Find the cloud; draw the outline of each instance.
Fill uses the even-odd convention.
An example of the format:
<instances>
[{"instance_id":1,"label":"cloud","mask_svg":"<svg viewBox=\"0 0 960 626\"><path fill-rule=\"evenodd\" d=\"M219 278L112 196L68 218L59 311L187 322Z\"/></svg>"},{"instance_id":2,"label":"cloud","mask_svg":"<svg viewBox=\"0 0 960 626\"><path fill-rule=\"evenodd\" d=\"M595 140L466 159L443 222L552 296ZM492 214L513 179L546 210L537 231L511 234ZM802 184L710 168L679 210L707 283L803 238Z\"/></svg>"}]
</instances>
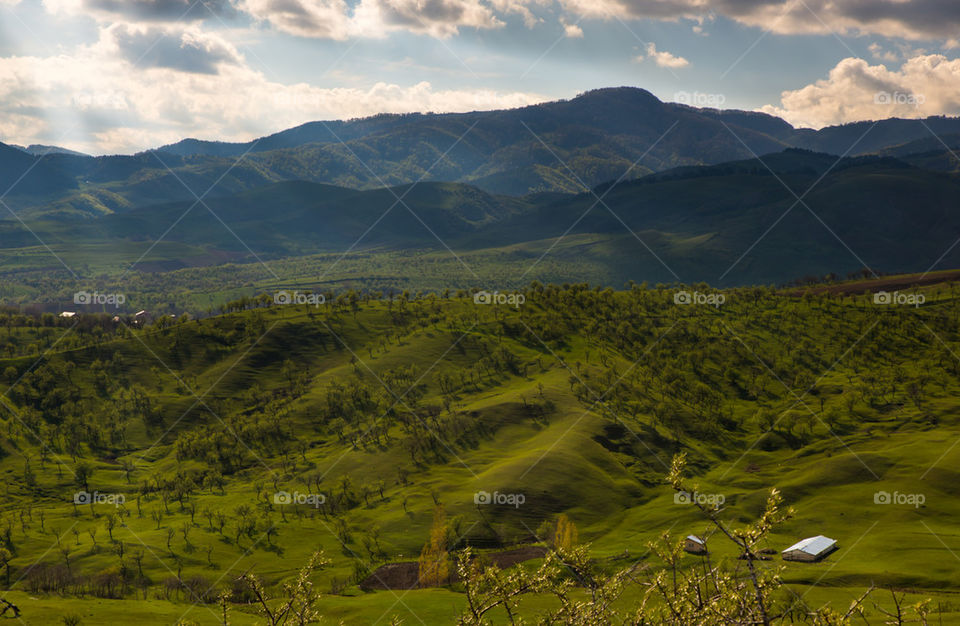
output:
<instances>
[{"instance_id":1,"label":"cloud","mask_svg":"<svg viewBox=\"0 0 960 626\"><path fill-rule=\"evenodd\" d=\"M243 61L236 49L224 39L214 35L202 33L194 29L178 30L161 27L139 28L124 24L118 24L105 29L101 45L112 47L120 57L143 68L168 68L192 73L207 74L216 74L221 63L239 64Z\"/></svg>"},{"instance_id":2,"label":"cloud","mask_svg":"<svg viewBox=\"0 0 960 626\"><path fill-rule=\"evenodd\" d=\"M443 38L457 34L460 27L486 28L498 28L504 24L489 7L476 0L362 0L356 12L362 22L369 15L377 15L379 22L389 30L407 30L436 37Z\"/></svg>"},{"instance_id":3,"label":"cloud","mask_svg":"<svg viewBox=\"0 0 960 626\"><path fill-rule=\"evenodd\" d=\"M385 112L447 112L512 108L545 101L548 97L530 92L497 92L478 88L441 90L426 82L407 85L378 82L370 86L350 88L322 88L304 83L286 84L267 79L264 74L247 66L240 57L216 63L216 72L198 72L207 61L188 56L193 64L180 61L137 66L113 47L115 32L105 27L97 44L81 48L75 54L44 57L23 56L0 58L0 141L23 144L38 143L63 145L90 153L125 153L173 142L190 136L228 141L242 141L318 119L343 119ZM211 44L215 59L232 53L217 48L209 35L192 31L183 36L200 50Z\"/></svg>"},{"instance_id":4,"label":"cloud","mask_svg":"<svg viewBox=\"0 0 960 626\"><path fill-rule=\"evenodd\" d=\"M90 15L102 21L112 21L117 20L143 22L185 22L203 20L218 16L229 16L236 13L230 0L43 0L44 8L51 14Z\"/></svg>"},{"instance_id":5,"label":"cloud","mask_svg":"<svg viewBox=\"0 0 960 626\"><path fill-rule=\"evenodd\" d=\"M561 19L561 23L564 29L564 33L567 38L584 38L584 33L582 29L579 25L575 23L571 24L566 22L565 20Z\"/></svg>"},{"instance_id":6,"label":"cloud","mask_svg":"<svg viewBox=\"0 0 960 626\"><path fill-rule=\"evenodd\" d=\"M539 17L533 13L529 6L537 5L541 7L553 6L555 0L488 0L488 3L497 11L504 14L516 13L521 16L526 27L531 28L539 24L544 22L543 18Z\"/></svg>"},{"instance_id":7,"label":"cloud","mask_svg":"<svg viewBox=\"0 0 960 626\"><path fill-rule=\"evenodd\" d=\"M675 69L686 67L689 65L689 61L682 57L676 56L669 52L665 51L658 51L655 44L651 42L646 45L646 57L642 55L635 56L635 62L642 62L646 59L652 60L660 67Z\"/></svg>"},{"instance_id":8,"label":"cloud","mask_svg":"<svg viewBox=\"0 0 960 626\"><path fill-rule=\"evenodd\" d=\"M891 117L920 118L935 115L960 115L960 59L950 60L939 54L917 55L908 60L897 70L888 69L885 65L869 65L867 61L857 58L847 58L839 62L829 73L828 77L796 90L782 92L780 106L766 105L760 110L784 118L793 125L816 128L857 121L883 119Z\"/></svg>"},{"instance_id":9,"label":"cloud","mask_svg":"<svg viewBox=\"0 0 960 626\"><path fill-rule=\"evenodd\" d=\"M297 36L342 40L350 36L353 30L348 12L350 7L342 0L241 0L239 7L260 22L268 23L283 32Z\"/></svg>"},{"instance_id":10,"label":"cloud","mask_svg":"<svg viewBox=\"0 0 960 626\"><path fill-rule=\"evenodd\" d=\"M444 38L456 35L460 28L498 28L504 25L491 8L478 0L362 0L352 7L343 0L240 0L239 7L259 22L266 23L283 32L303 37L337 39L341 40L350 37L382 37L391 32L404 31ZM514 8L501 1L501 6L508 11ZM524 19L534 17L527 10Z\"/></svg>"},{"instance_id":11,"label":"cloud","mask_svg":"<svg viewBox=\"0 0 960 626\"><path fill-rule=\"evenodd\" d=\"M559 0L566 10L581 16L603 19L622 18L673 20L685 19L698 20L718 15L749 26L766 29L778 34L828 34L833 31L843 34L877 34L896 38L921 39L940 39L955 38L960 26L960 13L954 0L668 0Z\"/></svg>"},{"instance_id":12,"label":"cloud","mask_svg":"<svg viewBox=\"0 0 960 626\"><path fill-rule=\"evenodd\" d=\"M914 47L906 42L889 42L886 47L882 46L876 42L867 47L872 57L890 63L894 63L907 60L914 57L926 55L929 52L923 48Z\"/></svg>"},{"instance_id":13,"label":"cloud","mask_svg":"<svg viewBox=\"0 0 960 626\"><path fill-rule=\"evenodd\" d=\"M461 28L499 28L507 14L519 14L528 28L544 21L534 11L558 9L582 19L650 19L667 21L692 20L695 33L703 33L703 22L719 17L784 35L815 34L881 35L893 38L955 40L960 29L960 14L953 0L306 0L42 0L49 12L93 16L100 20L142 21L194 21L235 14L238 10L281 31L303 37L342 39L349 37L381 37L392 31L402 30L444 38L457 34ZM8 5L18 0L0 0Z\"/></svg>"},{"instance_id":14,"label":"cloud","mask_svg":"<svg viewBox=\"0 0 960 626\"><path fill-rule=\"evenodd\" d=\"M892 51L886 50L878 43L874 42L868 48L874 58L889 62L896 62L900 59L899 55Z\"/></svg>"}]
</instances>

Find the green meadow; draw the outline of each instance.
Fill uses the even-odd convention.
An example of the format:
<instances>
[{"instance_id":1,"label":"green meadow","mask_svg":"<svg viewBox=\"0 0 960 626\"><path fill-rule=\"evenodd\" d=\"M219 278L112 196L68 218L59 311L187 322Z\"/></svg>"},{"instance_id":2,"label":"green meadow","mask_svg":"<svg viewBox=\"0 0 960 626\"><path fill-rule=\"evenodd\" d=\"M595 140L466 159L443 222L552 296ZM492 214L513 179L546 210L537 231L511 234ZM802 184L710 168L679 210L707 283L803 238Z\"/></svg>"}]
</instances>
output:
<instances>
[{"instance_id":1,"label":"green meadow","mask_svg":"<svg viewBox=\"0 0 960 626\"><path fill-rule=\"evenodd\" d=\"M738 552L695 506L683 502L665 480L674 454L685 453L695 495L718 505L717 518L734 527L756 520L772 487L795 512L764 539L763 547L778 552L802 538L822 534L837 540L840 549L818 563L758 561L768 571L783 567L777 605L798 611L828 605L841 611L871 587L863 608L867 623L884 623L894 590L911 603L930 598L932 624L960 621L956 574L960 565L958 475L960 428L960 302L957 285L941 282L901 295L924 296L916 304L876 304L869 293L796 293L757 287L716 291L703 284L673 289L636 285L625 291L532 283L520 290L522 304L481 304L467 291L420 295L349 291L329 292L323 305L276 305L272 295L231 301L210 318L164 317L142 325L91 313L68 319L7 309L0 313L0 372L3 388L0 530L2 596L18 606L24 623L221 624L223 596L232 624L266 623L240 576L255 575L275 604L316 550L330 562L312 576L326 622L455 624L467 604L461 583L416 589L365 590L385 564L418 561L439 505L446 511L450 554L467 547L490 556L511 547L549 545L545 527L565 514L601 572L639 563L639 574L616 601L627 611L641 604L646 580L664 567L650 544L694 534L708 537L712 562L736 566ZM520 614L533 622L555 601L534 593L521 599ZM477 504L478 491L513 499ZM701 557L685 555L683 568L702 567ZM488 614L493 623L508 623L506 612ZM541 558L517 566L534 570Z\"/></svg>"}]
</instances>

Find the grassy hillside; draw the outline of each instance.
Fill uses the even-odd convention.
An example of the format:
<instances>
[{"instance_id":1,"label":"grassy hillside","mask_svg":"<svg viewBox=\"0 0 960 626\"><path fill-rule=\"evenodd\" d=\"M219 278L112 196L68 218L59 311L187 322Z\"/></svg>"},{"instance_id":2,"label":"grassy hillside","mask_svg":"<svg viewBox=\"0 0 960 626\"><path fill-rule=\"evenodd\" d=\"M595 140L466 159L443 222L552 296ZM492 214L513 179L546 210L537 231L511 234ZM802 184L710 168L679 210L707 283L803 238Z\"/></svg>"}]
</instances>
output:
<instances>
[{"instance_id":1,"label":"grassy hillside","mask_svg":"<svg viewBox=\"0 0 960 626\"><path fill-rule=\"evenodd\" d=\"M706 531L703 517L676 500L663 478L674 453L686 452L701 494L724 496L723 518L736 525L756 516L770 487L778 487L798 515L772 534L769 547L780 550L804 536L824 534L839 540L840 550L820 564L787 563L783 576L794 602L844 606L870 584L909 591L909 598L933 597L948 624L959 617L952 553L960 549L956 528L957 395L960 390L960 304L954 284L925 285L922 307L875 304L870 295L797 295L754 288L713 292L704 285L685 288L694 302L722 294L721 306L689 304L674 290L634 289L626 292L531 285L521 306L477 304L469 294L381 300L347 292L318 306L274 306L270 297L234 303L226 314L203 320L165 319L141 328L94 315L67 319L0 314L0 372L6 384L1 467L6 493L0 517L0 540L9 552L11 598L34 624L71 612L98 624L129 608L143 624L175 622L178 614L200 623L218 623L212 598L243 572L254 571L273 593L320 547L332 562L317 578L326 615L353 623L387 622L395 614L408 623L451 623L465 604L457 588L362 592L357 584L384 563L415 560L426 540L436 502L444 503L454 531L454 547L474 546L486 551L541 542L542 524L566 512L602 568L637 559L658 568L646 545L667 530L677 536ZM520 506L474 504L478 491L525 496ZM242 588L231 592L236 624L255 622ZM923 496L923 505L877 504L878 492ZM325 497L318 505L277 503L277 492ZM102 503L73 505L77 491L101 493ZM735 562L735 554L717 546L716 558ZM523 606L529 616L541 609L534 597ZM871 622L879 623L878 609L867 606ZM639 602L637 587L623 601Z\"/></svg>"},{"instance_id":2,"label":"grassy hillside","mask_svg":"<svg viewBox=\"0 0 960 626\"><path fill-rule=\"evenodd\" d=\"M291 285L325 290L343 288L437 290L498 285L518 287L534 279L544 282L583 281L620 287L636 277L663 283L704 281L723 286L788 283L805 277L844 276L868 267L877 274L927 271L960 265L960 249L952 245L960 226L953 204L960 191L957 174L918 168L892 157L857 157L838 161L829 155L791 149L768 157L705 167L684 167L579 194L532 194L521 198L493 195L463 183L427 183L364 191L300 181L281 183L220 198L164 204L78 222L47 218L25 223L0 220L0 270L7 274L0 293L9 303L37 303L51 310L63 310L74 292L94 281L100 288L139 294L139 308L196 312L223 301ZM66 271L51 251L82 276L90 277L84 284Z\"/></svg>"}]
</instances>

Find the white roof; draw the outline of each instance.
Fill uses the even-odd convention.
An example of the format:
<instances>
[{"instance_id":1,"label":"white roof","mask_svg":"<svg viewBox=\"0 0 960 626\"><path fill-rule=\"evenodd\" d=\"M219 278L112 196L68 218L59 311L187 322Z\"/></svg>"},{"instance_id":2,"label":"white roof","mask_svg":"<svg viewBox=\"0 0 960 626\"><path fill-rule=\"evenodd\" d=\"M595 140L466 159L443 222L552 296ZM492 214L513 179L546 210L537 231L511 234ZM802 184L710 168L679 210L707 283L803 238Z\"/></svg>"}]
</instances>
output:
<instances>
[{"instance_id":1,"label":"white roof","mask_svg":"<svg viewBox=\"0 0 960 626\"><path fill-rule=\"evenodd\" d=\"M825 551L830 549L835 546L836 540L821 535L807 538L800 541L784 550L783 552L800 551L815 556L821 554Z\"/></svg>"},{"instance_id":2,"label":"white roof","mask_svg":"<svg viewBox=\"0 0 960 626\"><path fill-rule=\"evenodd\" d=\"M694 535L688 535L685 539L690 540L702 545L705 544L704 540Z\"/></svg>"},{"instance_id":3,"label":"white roof","mask_svg":"<svg viewBox=\"0 0 960 626\"><path fill-rule=\"evenodd\" d=\"M72 317L76 315L76 312L68 311L64 311L60 313L60 317L67 318L68 318Z\"/></svg>"}]
</instances>

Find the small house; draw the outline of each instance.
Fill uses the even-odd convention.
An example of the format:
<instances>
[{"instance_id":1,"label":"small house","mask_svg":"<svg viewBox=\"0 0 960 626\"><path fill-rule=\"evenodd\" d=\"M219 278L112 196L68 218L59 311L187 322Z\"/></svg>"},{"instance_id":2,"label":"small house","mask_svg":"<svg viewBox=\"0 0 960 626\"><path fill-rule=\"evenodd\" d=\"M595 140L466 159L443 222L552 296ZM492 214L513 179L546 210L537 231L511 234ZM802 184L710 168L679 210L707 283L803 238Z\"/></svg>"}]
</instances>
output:
<instances>
[{"instance_id":1,"label":"small house","mask_svg":"<svg viewBox=\"0 0 960 626\"><path fill-rule=\"evenodd\" d=\"M782 552L782 558L789 561L816 562L821 560L837 549L837 544L836 540L818 534L818 536L806 538L789 547Z\"/></svg>"},{"instance_id":2,"label":"small house","mask_svg":"<svg viewBox=\"0 0 960 626\"><path fill-rule=\"evenodd\" d=\"M706 541L701 538L694 535L688 535L685 539L683 548L687 553L702 555L707 553Z\"/></svg>"},{"instance_id":3,"label":"small house","mask_svg":"<svg viewBox=\"0 0 960 626\"><path fill-rule=\"evenodd\" d=\"M72 318L76 316L76 312L72 311L64 311L60 313L59 317L64 318Z\"/></svg>"}]
</instances>

